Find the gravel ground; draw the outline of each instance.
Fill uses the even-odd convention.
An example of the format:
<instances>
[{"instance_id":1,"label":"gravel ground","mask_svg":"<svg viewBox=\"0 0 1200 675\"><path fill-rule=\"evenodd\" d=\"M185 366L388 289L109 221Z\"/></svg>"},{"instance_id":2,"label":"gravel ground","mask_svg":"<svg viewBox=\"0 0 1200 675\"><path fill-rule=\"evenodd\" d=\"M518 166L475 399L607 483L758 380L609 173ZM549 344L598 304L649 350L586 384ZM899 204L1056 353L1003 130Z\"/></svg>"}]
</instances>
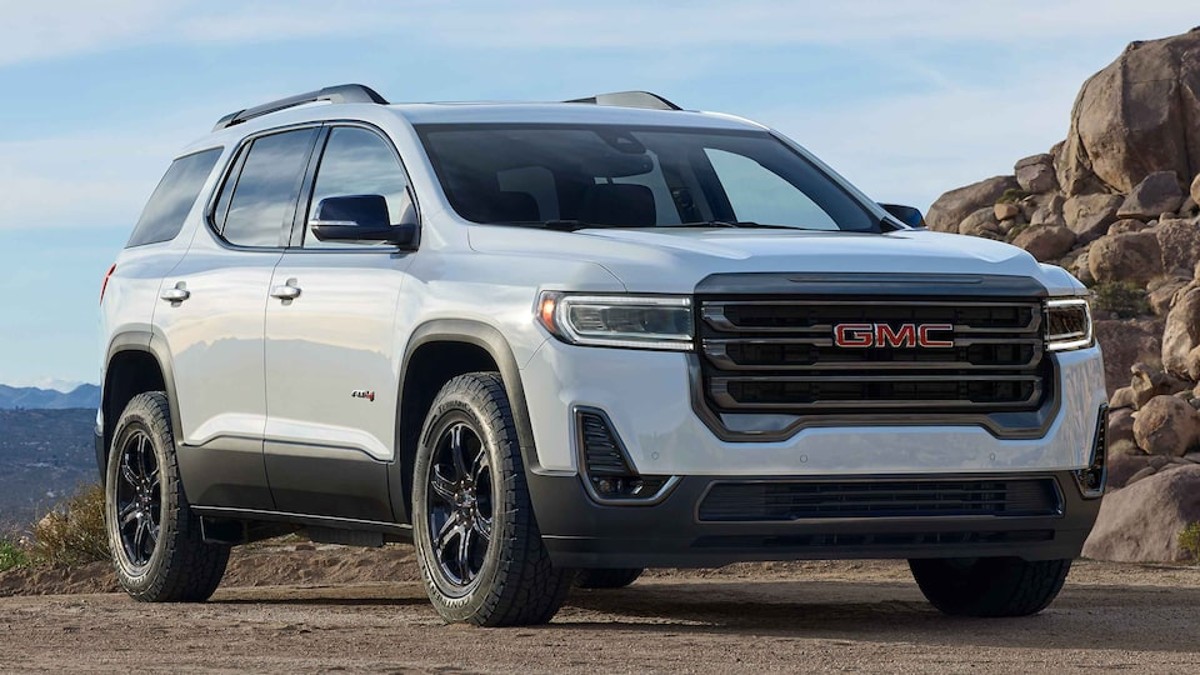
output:
<instances>
[{"instance_id":1,"label":"gravel ground","mask_svg":"<svg viewBox=\"0 0 1200 675\"><path fill-rule=\"evenodd\" d=\"M145 605L115 593L0 597L3 670L346 671L484 672L727 672L731 671L1054 672L1129 670L1137 672L1193 672L1200 661L1200 568L1078 563L1060 599L1041 615L1027 619L969 620L944 618L926 605L901 562L856 562L741 565L709 572L658 572L620 591L576 591L553 623L546 627L486 630L441 624L416 580L327 582L346 578L346 569L379 569L357 558L355 549L245 553L232 587L223 587L208 604L196 605ZM307 560L309 569L331 568L330 559L352 562L336 573L310 575L316 583L267 586L249 570L286 571Z\"/></svg>"}]
</instances>

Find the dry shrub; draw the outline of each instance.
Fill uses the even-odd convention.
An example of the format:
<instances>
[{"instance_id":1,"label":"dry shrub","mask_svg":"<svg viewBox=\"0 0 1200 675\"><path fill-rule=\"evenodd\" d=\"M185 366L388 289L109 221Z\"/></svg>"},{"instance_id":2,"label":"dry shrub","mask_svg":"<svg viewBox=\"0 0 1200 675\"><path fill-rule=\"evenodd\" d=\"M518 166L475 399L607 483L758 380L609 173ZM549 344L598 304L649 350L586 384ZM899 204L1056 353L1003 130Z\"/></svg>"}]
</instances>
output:
<instances>
[{"instance_id":1,"label":"dry shrub","mask_svg":"<svg viewBox=\"0 0 1200 675\"><path fill-rule=\"evenodd\" d=\"M1200 523L1191 523L1179 534L1178 541L1181 549L1194 560L1200 561Z\"/></svg>"},{"instance_id":2,"label":"dry shrub","mask_svg":"<svg viewBox=\"0 0 1200 675\"><path fill-rule=\"evenodd\" d=\"M75 566L95 561L106 560L110 557L104 521L104 491L99 485L92 485L83 488L55 508L32 527L33 543L30 557L37 562L54 566Z\"/></svg>"},{"instance_id":3,"label":"dry shrub","mask_svg":"<svg viewBox=\"0 0 1200 675\"><path fill-rule=\"evenodd\" d=\"M14 568L26 566L29 562L28 554L19 544L5 539L0 539L0 573Z\"/></svg>"}]
</instances>

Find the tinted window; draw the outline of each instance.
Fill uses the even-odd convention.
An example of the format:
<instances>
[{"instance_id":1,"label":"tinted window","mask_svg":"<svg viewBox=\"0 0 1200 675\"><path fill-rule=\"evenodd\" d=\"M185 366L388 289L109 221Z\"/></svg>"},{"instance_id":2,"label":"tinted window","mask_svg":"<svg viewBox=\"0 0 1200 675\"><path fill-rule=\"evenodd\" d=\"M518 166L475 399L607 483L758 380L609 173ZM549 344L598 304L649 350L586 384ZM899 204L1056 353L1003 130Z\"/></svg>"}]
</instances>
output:
<instances>
[{"instance_id":1,"label":"tinted window","mask_svg":"<svg viewBox=\"0 0 1200 675\"><path fill-rule=\"evenodd\" d=\"M127 245L131 247L171 240L179 233L203 186L221 153L221 149L217 148L179 158L173 162L153 193L142 214Z\"/></svg>"},{"instance_id":2,"label":"tinted window","mask_svg":"<svg viewBox=\"0 0 1200 675\"><path fill-rule=\"evenodd\" d=\"M575 221L582 226L633 227L669 227L709 221L752 221L801 229L878 231L878 219L822 170L768 132L731 130L605 125L454 124L416 127L448 200L461 217L479 223L537 225L549 220Z\"/></svg>"},{"instance_id":3,"label":"tinted window","mask_svg":"<svg viewBox=\"0 0 1200 675\"><path fill-rule=\"evenodd\" d=\"M373 132L356 127L339 127L333 129L326 144L318 170L306 222L312 219L321 200L331 197L357 195L382 195L386 199L391 223L398 222L410 204L407 189L407 180L395 153L389 143ZM321 242L307 230L304 241L305 248L333 248L359 245L345 242Z\"/></svg>"},{"instance_id":4,"label":"tinted window","mask_svg":"<svg viewBox=\"0 0 1200 675\"><path fill-rule=\"evenodd\" d=\"M290 222L299 193L306 162L317 132L317 129L304 129L265 136L253 141L241 172L234 185L225 187L233 190L221 235L229 242L244 246L279 247L285 221Z\"/></svg>"}]
</instances>

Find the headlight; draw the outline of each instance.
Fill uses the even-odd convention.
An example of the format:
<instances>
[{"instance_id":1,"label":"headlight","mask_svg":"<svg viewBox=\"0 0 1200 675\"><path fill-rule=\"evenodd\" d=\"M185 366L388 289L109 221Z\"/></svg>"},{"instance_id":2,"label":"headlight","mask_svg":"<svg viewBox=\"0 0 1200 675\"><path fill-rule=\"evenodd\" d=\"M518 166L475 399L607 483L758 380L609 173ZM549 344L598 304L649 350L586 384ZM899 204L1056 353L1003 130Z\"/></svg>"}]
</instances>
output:
<instances>
[{"instance_id":1,"label":"headlight","mask_svg":"<svg viewBox=\"0 0 1200 675\"><path fill-rule=\"evenodd\" d=\"M565 342L582 345L686 351L692 349L693 323L690 296L578 295L550 292L545 292L539 299L537 318L546 329Z\"/></svg>"},{"instance_id":2,"label":"headlight","mask_svg":"<svg viewBox=\"0 0 1200 675\"><path fill-rule=\"evenodd\" d=\"M1054 299L1046 301L1046 348L1050 351L1064 351L1091 347L1094 343L1092 321L1088 304L1085 299Z\"/></svg>"}]
</instances>

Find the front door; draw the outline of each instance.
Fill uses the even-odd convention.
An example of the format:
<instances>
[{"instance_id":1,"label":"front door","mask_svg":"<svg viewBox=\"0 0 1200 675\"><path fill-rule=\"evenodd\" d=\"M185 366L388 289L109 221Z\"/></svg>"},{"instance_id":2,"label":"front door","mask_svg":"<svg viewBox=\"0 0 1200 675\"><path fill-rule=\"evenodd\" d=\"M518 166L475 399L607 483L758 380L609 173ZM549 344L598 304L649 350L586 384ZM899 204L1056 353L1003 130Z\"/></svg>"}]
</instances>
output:
<instances>
[{"instance_id":1,"label":"front door","mask_svg":"<svg viewBox=\"0 0 1200 675\"><path fill-rule=\"evenodd\" d=\"M392 222L399 222L405 209L411 208L405 174L393 145L373 130L357 126L335 126L326 131L311 187L297 217L297 235L274 272L266 313L266 385L268 414L265 449L267 471L273 497L279 511L361 520L390 521L392 517L387 468L395 459L395 427L399 379L398 336L393 322L411 256L387 244L322 243L307 228L308 217L323 198L353 195L381 195L386 198Z\"/></svg>"}]
</instances>

